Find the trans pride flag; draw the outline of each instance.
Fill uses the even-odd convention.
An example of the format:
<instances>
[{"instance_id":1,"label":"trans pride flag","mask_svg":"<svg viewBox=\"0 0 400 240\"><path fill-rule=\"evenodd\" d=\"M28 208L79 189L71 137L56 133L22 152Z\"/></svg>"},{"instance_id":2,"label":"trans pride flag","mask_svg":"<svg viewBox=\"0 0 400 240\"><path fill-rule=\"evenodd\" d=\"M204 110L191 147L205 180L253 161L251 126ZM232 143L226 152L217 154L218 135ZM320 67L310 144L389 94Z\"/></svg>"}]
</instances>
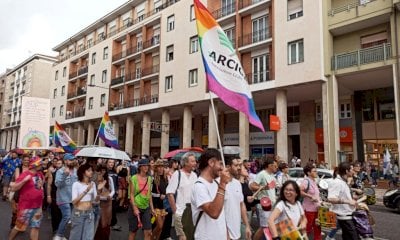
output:
<instances>
[{"instance_id":1,"label":"trans pride flag","mask_svg":"<svg viewBox=\"0 0 400 240\"><path fill-rule=\"evenodd\" d=\"M55 122L54 129L54 141L57 146L61 146L67 154L68 153L73 153L77 148L77 146L75 142L69 137L65 131L61 126L59 123Z\"/></svg>"},{"instance_id":2,"label":"trans pride flag","mask_svg":"<svg viewBox=\"0 0 400 240\"><path fill-rule=\"evenodd\" d=\"M111 122L107 111L106 111L102 119L99 130L99 137L104 141L106 145L116 149L120 149L119 148L118 140L116 136Z\"/></svg>"},{"instance_id":3,"label":"trans pride flag","mask_svg":"<svg viewBox=\"0 0 400 240\"><path fill-rule=\"evenodd\" d=\"M198 0L194 0L195 12L199 41L202 52L202 56L207 78L209 90L216 94L224 103L238 111L244 113L248 118L250 123L265 132L263 125L255 111L253 98L242 67L234 48L225 33L203 4Z\"/></svg>"}]
</instances>

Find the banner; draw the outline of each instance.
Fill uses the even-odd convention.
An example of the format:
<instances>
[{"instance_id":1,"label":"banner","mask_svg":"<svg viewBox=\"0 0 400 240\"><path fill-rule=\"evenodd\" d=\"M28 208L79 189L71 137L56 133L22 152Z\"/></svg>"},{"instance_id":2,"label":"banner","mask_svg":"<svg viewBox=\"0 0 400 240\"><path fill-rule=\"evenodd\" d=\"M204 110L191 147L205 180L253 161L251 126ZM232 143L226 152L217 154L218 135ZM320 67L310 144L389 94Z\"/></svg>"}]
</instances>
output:
<instances>
[{"instance_id":1,"label":"banner","mask_svg":"<svg viewBox=\"0 0 400 240\"><path fill-rule=\"evenodd\" d=\"M110 120L108 113L106 111L102 119L99 131L99 138L100 138L104 141L106 145L116 149L119 149L118 139L117 138L113 128L112 123Z\"/></svg>"}]
</instances>

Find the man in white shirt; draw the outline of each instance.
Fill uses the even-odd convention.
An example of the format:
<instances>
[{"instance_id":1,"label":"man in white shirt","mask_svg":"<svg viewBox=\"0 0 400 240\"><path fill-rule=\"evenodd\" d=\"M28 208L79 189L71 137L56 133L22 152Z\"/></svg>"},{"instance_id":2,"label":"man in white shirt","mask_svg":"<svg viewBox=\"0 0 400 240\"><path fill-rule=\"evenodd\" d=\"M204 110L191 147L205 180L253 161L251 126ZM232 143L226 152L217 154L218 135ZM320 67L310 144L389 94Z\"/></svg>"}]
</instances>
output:
<instances>
[{"instance_id":1,"label":"man in white shirt","mask_svg":"<svg viewBox=\"0 0 400 240\"><path fill-rule=\"evenodd\" d=\"M193 186L197 179L196 175L193 171L197 165L195 155L193 152L187 152L182 156L181 163L182 169L174 172L171 178L167 187L166 192L172 211L174 215L174 220L173 218L176 233L180 240L186 240L185 234L183 230L182 219L182 215L185 209L186 204L190 203L191 199L191 194Z\"/></svg>"},{"instance_id":2,"label":"man in white shirt","mask_svg":"<svg viewBox=\"0 0 400 240\"><path fill-rule=\"evenodd\" d=\"M227 169L223 169L223 164L221 158L221 154L217 149L209 148L201 155L199 162L199 169L201 173L193 188L191 199L192 218L195 228L194 239L199 240L223 240L227 239L227 228L224 209L224 199L227 185L231 181L231 177ZM220 183L218 183L214 180L220 176Z\"/></svg>"},{"instance_id":3,"label":"man in white shirt","mask_svg":"<svg viewBox=\"0 0 400 240\"><path fill-rule=\"evenodd\" d=\"M353 166L346 162L341 162L338 167L338 175L332 182L329 186L328 191L328 201L333 204L332 211L337 214L337 219L339 224L342 229L342 239L351 239L355 240L360 239L358 235L354 224L352 219L352 215L355 210L357 205L356 201L352 199L350 188L347 184L347 179L352 177L354 174L353 170Z\"/></svg>"},{"instance_id":4,"label":"man in white shirt","mask_svg":"<svg viewBox=\"0 0 400 240\"><path fill-rule=\"evenodd\" d=\"M244 199L241 182L238 180L241 168L240 165L240 159L238 155L224 154L225 163L228 170L232 177L232 181L226 186L225 199L224 208L229 237L231 239L238 239L242 237L242 239L251 239L251 230L250 225L247 218L247 213L246 208L244 203ZM241 219L246 228L246 236L241 236Z\"/></svg>"}]
</instances>

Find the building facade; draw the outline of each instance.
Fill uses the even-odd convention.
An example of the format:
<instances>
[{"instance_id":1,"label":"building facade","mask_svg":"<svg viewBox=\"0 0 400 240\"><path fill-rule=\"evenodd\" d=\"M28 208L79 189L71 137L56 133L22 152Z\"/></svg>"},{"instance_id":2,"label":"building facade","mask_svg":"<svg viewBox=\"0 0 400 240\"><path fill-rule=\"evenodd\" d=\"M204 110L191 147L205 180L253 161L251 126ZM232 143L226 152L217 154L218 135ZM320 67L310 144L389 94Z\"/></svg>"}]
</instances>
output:
<instances>
[{"instance_id":1,"label":"building facade","mask_svg":"<svg viewBox=\"0 0 400 240\"><path fill-rule=\"evenodd\" d=\"M263 133L249 124L245 116L234 111L215 98L218 127L224 145L237 145L241 147L243 158L267 154L276 155L286 161L294 155L305 159L324 160L336 166L338 160L368 160L378 164L384 149L389 148L394 158L398 156L399 117L398 90L399 41L398 36L399 0L339 0L317 1L293 0L203 0L231 41L240 58L253 94L256 109L267 131ZM52 120L63 124L70 136L80 145L105 144L95 139L103 112L109 111L121 148L130 153L157 154L162 156L172 149L192 146L217 147L217 134L198 43L193 1L173 1L149 0L144 1L129 1L101 18L54 48L59 54L58 62L53 68L50 86ZM278 132L269 131L269 114L276 114L281 120L281 128Z\"/></svg>"},{"instance_id":2,"label":"building facade","mask_svg":"<svg viewBox=\"0 0 400 240\"><path fill-rule=\"evenodd\" d=\"M8 150L15 149L18 145L19 130L21 122L21 113L22 97L26 96L31 97L48 98L48 94L50 90L50 86L49 83L53 65L56 60L56 58L40 54L35 54L18 65L6 73L6 76L4 84L4 97L1 127L2 130L0 138L1 144L1 148Z\"/></svg>"}]
</instances>

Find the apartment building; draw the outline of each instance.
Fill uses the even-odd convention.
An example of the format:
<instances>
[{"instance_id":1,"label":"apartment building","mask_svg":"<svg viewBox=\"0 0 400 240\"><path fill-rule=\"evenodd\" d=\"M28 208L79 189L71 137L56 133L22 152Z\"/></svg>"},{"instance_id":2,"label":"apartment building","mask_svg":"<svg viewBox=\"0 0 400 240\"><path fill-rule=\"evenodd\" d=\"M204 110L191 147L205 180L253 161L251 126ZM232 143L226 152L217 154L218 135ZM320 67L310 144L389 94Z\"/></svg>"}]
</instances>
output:
<instances>
[{"instance_id":1,"label":"apartment building","mask_svg":"<svg viewBox=\"0 0 400 240\"><path fill-rule=\"evenodd\" d=\"M33 97L48 98L48 94L50 90L49 83L53 65L57 58L40 54L35 54L30 57L12 69L5 73L6 77L1 79L1 86L3 86L4 94L0 93L0 100L3 96L2 106L3 112L2 112L0 144L3 149L9 150L17 147L19 134L19 130L21 122L21 115L22 97L26 96Z\"/></svg>"},{"instance_id":2,"label":"apartment building","mask_svg":"<svg viewBox=\"0 0 400 240\"><path fill-rule=\"evenodd\" d=\"M6 69L6 72L0 74L0 117L0 127L1 125L0 131L1 133L2 132L3 121L4 122L6 118L6 117L3 113L4 109L5 99L5 89L7 77L7 73L12 70L10 69ZM0 133L0 135L2 134Z\"/></svg>"},{"instance_id":3,"label":"apartment building","mask_svg":"<svg viewBox=\"0 0 400 240\"><path fill-rule=\"evenodd\" d=\"M266 154L277 155L285 161L295 155L307 160L312 159L324 160L335 165L338 160L377 160L385 147L389 148L395 158L398 152L399 119L397 115L398 44L399 0L339 0L317 1L293 0L202 0L230 38L240 58L252 91L257 111L267 131L263 133L249 124L245 116L234 111L215 98L218 127L224 145L237 145L241 147L243 158ZM148 0L144 1L129 1L101 18L54 48L59 54L59 62L53 67L50 88L52 99L52 120L60 122L80 145L92 145L104 111L109 111L122 149L130 153L157 154L163 155L174 148L193 146L217 147L217 136L199 48L192 1L174 1ZM281 128L278 132L269 131L269 114L276 114L281 120Z\"/></svg>"}]
</instances>

